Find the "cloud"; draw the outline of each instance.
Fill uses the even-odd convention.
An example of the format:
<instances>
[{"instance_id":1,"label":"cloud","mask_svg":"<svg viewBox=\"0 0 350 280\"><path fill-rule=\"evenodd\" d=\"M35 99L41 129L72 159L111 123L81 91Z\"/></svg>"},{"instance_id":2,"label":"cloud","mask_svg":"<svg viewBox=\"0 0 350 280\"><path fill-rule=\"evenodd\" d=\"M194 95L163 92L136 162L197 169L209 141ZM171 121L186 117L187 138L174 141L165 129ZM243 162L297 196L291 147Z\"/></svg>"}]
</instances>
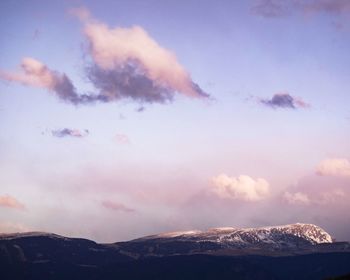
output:
<instances>
[{"instance_id":1,"label":"cloud","mask_svg":"<svg viewBox=\"0 0 350 280\"><path fill-rule=\"evenodd\" d=\"M287 188L282 196L282 201L292 205L321 205L332 204L336 207L341 204L346 202L350 196L349 182L350 170L350 166L349 161L342 159L329 159L321 162L316 169L316 174L311 174L302 178L294 185ZM330 176L316 176L318 175L332 175Z\"/></svg>"},{"instance_id":2,"label":"cloud","mask_svg":"<svg viewBox=\"0 0 350 280\"><path fill-rule=\"evenodd\" d=\"M120 144L129 144L131 143L129 137L127 135L123 134L116 134L114 138L117 143Z\"/></svg>"},{"instance_id":3,"label":"cloud","mask_svg":"<svg viewBox=\"0 0 350 280\"><path fill-rule=\"evenodd\" d=\"M7 195L3 195L5 196L0 196L0 207L4 207L16 209L23 210L25 209L25 205L21 203L16 199L14 197Z\"/></svg>"},{"instance_id":4,"label":"cloud","mask_svg":"<svg viewBox=\"0 0 350 280\"><path fill-rule=\"evenodd\" d=\"M301 192L297 192L293 193L287 191L287 192L284 193L283 197L286 202L290 204L296 204L307 205L311 203L310 199L307 194Z\"/></svg>"},{"instance_id":5,"label":"cloud","mask_svg":"<svg viewBox=\"0 0 350 280\"><path fill-rule=\"evenodd\" d=\"M350 13L350 1L346 0L314 0L314 1L302 3L304 2L300 1L303 5L302 6L304 10L304 11L314 13L322 12L323 13L339 14Z\"/></svg>"},{"instance_id":6,"label":"cloud","mask_svg":"<svg viewBox=\"0 0 350 280\"><path fill-rule=\"evenodd\" d=\"M178 61L174 53L161 46L140 26L110 28L105 24L92 18L89 11L84 8L71 9L71 13L79 19L84 26L84 34L88 43L89 64L86 68L86 76L95 88L97 92L93 94L78 93L72 82L65 74L52 70L42 62L30 57L23 58L21 65L21 71L17 72L0 71L0 78L12 82L16 82L28 86L44 88L52 92L63 101L76 105L100 102L104 103L128 99L142 104L147 103L168 103L172 101L177 93L194 98L203 98L210 97L191 78L189 73Z\"/></svg>"},{"instance_id":7,"label":"cloud","mask_svg":"<svg viewBox=\"0 0 350 280\"><path fill-rule=\"evenodd\" d=\"M0 78L11 82L15 82L19 83L23 85L37 87L46 89L56 94L57 97L66 102L75 104L84 103L90 102L90 96L84 95L78 95L74 86L69 78L63 73L59 73L50 69L43 63L33 58L27 57L23 58L20 66L20 71L14 72L0 71Z\"/></svg>"},{"instance_id":8,"label":"cloud","mask_svg":"<svg viewBox=\"0 0 350 280\"><path fill-rule=\"evenodd\" d=\"M305 108L309 107L309 104L305 103L303 100L296 98L292 96L288 93L277 93L270 99L261 99L258 101L262 104L272 108L289 108L294 109L301 108Z\"/></svg>"},{"instance_id":9,"label":"cloud","mask_svg":"<svg viewBox=\"0 0 350 280\"><path fill-rule=\"evenodd\" d=\"M191 97L199 98L208 96L198 85L193 82L189 74L181 64L177 61L175 54L161 46L140 26L110 28L106 24L99 22L91 17L89 11L84 8L79 8L71 11L72 14L77 16L84 25L84 33L89 44L89 48L93 63L88 70L88 77L99 90L101 96L105 96L107 100L118 100L122 98L129 98L144 103L161 103L172 101L175 92Z\"/></svg>"},{"instance_id":10,"label":"cloud","mask_svg":"<svg viewBox=\"0 0 350 280\"><path fill-rule=\"evenodd\" d=\"M87 136L89 133L90 132L86 129L82 131L75 129L64 128L62 129L52 130L51 132L54 137L62 138L63 137L68 137L66 136L81 138Z\"/></svg>"},{"instance_id":11,"label":"cloud","mask_svg":"<svg viewBox=\"0 0 350 280\"><path fill-rule=\"evenodd\" d=\"M115 202L109 200L105 200L101 202L101 203L104 208L116 211L129 212L135 212L135 209L130 208L121 203Z\"/></svg>"},{"instance_id":12,"label":"cloud","mask_svg":"<svg viewBox=\"0 0 350 280\"><path fill-rule=\"evenodd\" d=\"M257 201L261 200L265 198L269 195L269 183L265 179L259 178L255 180L248 176L244 175L237 177L230 177L225 174L220 174L220 175L212 179L213 185L213 192L217 195L222 198L235 199L247 201Z\"/></svg>"},{"instance_id":13,"label":"cloud","mask_svg":"<svg viewBox=\"0 0 350 280\"><path fill-rule=\"evenodd\" d=\"M339 202L339 199L343 199L346 195L346 194L343 190L339 189L334 189L336 190L322 191L321 191L317 193L312 193L294 192L294 193L286 191L283 195L283 200L292 205L308 205L315 204L322 205Z\"/></svg>"},{"instance_id":14,"label":"cloud","mask_svg":"<svg viewBox=\"0 0 350 280\"><path fill-rule=\"evenodd\" d=\"M273 18L284 17L296 13L309 14L324 13L336 15L346 14L350 13L350 2L347 0L282 0L256 0L254 5L252 6L251 11L255 14L262 17L269 18Z\"/></svg>"},{"instance_id":15,"label":"cloud","mask_svg":"<svg viewBox=\"0 0 350 280\"><path fill-rule=\"evenodd\" d=\"M289 14L289 9L288 5L285 5L289 2L284 0L283 1L279 0L260 0L255 2L255 4L251 9L252 12L257 15L263 17L270 18L283 17Z\"/></svg>"},{"instance_id":16,"label":"cloud","mask_svg":"<svg viewBox=\"0 0 350 280\"><path fill-rule=\"evenodd\" d=\"M350 161L344 158L334 158L332 159L326 159L320 162L316 168L316 172L318 175L325 176L347 177L350 177Z\"/></svg>"}]
</instances>

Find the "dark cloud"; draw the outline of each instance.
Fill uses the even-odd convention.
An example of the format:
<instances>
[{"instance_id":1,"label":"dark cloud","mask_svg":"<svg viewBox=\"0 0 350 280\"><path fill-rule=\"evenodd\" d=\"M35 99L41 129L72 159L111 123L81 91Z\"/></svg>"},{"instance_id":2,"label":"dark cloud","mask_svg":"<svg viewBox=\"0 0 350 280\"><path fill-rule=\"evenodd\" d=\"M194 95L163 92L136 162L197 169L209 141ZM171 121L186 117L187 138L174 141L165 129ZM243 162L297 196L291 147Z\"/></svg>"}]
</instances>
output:
<instances>
[{"instance_id":1,"label":"dark cloud","mask_svg":"<svg viewBox=\"0 0 350 280\"><path fill-rule=\"evenodd\" d=\"M294 97L287 93L280 93L273 95L272 99L260 99L259 102L264 105L268 106L272 108L287 108L294 109L301 108L305 108L309 107L309 105L300 99Z\"/></svg>"},{"instance_id":2,"label":"dark cloud","mask_svg":"<svg viewBox=\"0 0 350 280\"><path fill-rule=\"evenodd\" d=\"M59 98L64 101L75 105L86 104L92 104L98 102L109 102L110 100L107 96L103 95L85 94L78 94L72 82L66 75L67 74L63 74L61 75L56 75L55 81L53 86L51 90L54 91Z\"/></svg>"},{"instance_id":3,"label":"dark cloud","mask_svg":"<svg viewBox=\"0 0 350 280\"><path fill-rule=\"evenodd\" d=\"M87 136L89 133L90 132L86 129L82 131L75 129L64 128L62 129L52 130L51 132L54 137L62 138L63 137L74 137L81 138Z\"/></svg>"},{"instance_id":4,"label":"dark cloud","mask_svg":"<svg viewBox=\"0 0 350 280\"><path fill-rule=\"evenodd\" d=\"M94 99L103 102L107 102L116 101L122 99L128 99L136 101L140 103L165 103L173 101L174 90L164 85L160 85L147 77L144 73L137 65L130 63L111 70L104 70L94 65L88 68L87 74L89 79L92 83L100 92L98 95L94 96Z\"/></svg>"}]
</instances>

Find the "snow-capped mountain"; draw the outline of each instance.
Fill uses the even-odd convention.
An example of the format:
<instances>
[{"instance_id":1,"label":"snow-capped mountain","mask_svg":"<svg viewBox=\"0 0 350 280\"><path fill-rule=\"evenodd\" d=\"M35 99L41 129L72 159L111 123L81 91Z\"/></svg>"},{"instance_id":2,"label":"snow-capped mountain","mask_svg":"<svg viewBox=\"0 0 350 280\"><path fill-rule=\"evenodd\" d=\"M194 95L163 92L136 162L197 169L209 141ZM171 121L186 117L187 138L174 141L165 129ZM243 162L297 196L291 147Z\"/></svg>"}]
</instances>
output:
<instances>
[{"instance_id":1,"label":"snow-capped mountain","mask_svg":"<svg viewBox=\"0 0 350 280\"><path fill-rule=\"evenodd\" d=\"M298 241L313 244L328 243L332 243L332 237L325 230L315 225L298 223L289 225L253 228L242 228L244 229L230 227L209 229L208 231L192 231L172 232L149 236L134 240L135 241L140 241L162 239L170 239L187 241L210 242L238 245L249 245L266 243L267 244L284 244L287 242L294 242Z\"/></svg>"},{"instance_id":2,"label":"snow-capped mountain","mask_svg":"<svg viewBox=\"0 0 350 280\"><path fill-rule=\"evenodd\" d=\"M311 224L304 224L298 223L289 225L253 228L234 228L230 227L210 229L206 231L190 230L192 231L171 232L148 236L123 243L116 243L121 250L143 256L149 256L151 255L158 256L184 254L195 254L199 253L220 254L265 254L269 255L282 254L299 254L319 250L319 248L334 247L332 237L328 233L318 226Z\"/></svg>"}]
</instances>

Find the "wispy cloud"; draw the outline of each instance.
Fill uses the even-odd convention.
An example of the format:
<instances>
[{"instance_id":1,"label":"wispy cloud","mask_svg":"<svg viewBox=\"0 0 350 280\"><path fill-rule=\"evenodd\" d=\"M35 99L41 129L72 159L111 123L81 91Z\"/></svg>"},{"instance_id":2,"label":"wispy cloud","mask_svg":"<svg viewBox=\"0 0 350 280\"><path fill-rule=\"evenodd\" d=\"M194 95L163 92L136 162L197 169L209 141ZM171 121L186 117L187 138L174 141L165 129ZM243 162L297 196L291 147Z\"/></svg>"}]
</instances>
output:
<instances>
[{"instance_id":1,"label":"wispy cloud","mask_svg":"<svg viewBox=\"0 0 350 280\"><path fill-rule=\"evenodd\" d=\"M329 14L335 15L348 14L350 13L350 1L346 0L256 0L254 4L251 9L253 13L259 16L267 18L273 18L284 17L295 13L310 14L324 13Z\"/></svg>"},{"instance_id":2,"label":"wispy cloud","mask_svg":"<svg viewBox=\"0 0 350 280\"><path fill-rule=\"evenodd\" d=\"M0 207L15 208L13 209L23 210L25 209L25 205L20 202L15 198L9 195L3 195L5 196L0 196Z\"/></svg>"},{"instance_id":3,"label":"wispy cloud","mask_svg":"<svg viewBox=\"0 0 350 280\"><path fill-rule=\"evenodd\" d=\"M115 135L114 140L119 144L130 144L131 142L128 136L124 134L119 134L119 133Z\"/></svg>"},{"instance_id":4,"label":"wispy cloud","mask_svg":"<svg viewBox=\"0 0 350 280\"><path fill-rule=\"evenodd\" d=\"M62 129L52 130L51 132L54 137L62 138L63 137L74 137L81 138L87 136L89 133L90 132L86 129L82 131L81 131L77 129L64 128Z\"/></svg>"},{"instance_id":5,"label":"wispy cloud","mask_svg":"<svg viewBox=\"0 0 350 280\"><path fill-rule=\"evenodd\" d=\"M306 12L316 13L323 12L321 13L341 14L350 13L350 1L346 0L316 0L309 2L311 1L303 1L299 0L300 3L299 3Z\"/></svg>"},{"instance_id":6,"label":"wispy cloud","mask_svg":"<svg viewBox=\"0 0 350 280\"><path fill-rule=\"evenodd\" d=\"M290 193L292 192L287 191L283 194L283 198L287 203L291 204L302 205L307 205L311 203L310 199L307 194L300 192Z\"/></svg>"},{"instance_id":7,"label":"wispy cloud","mask_svg":"<svg viewBox=\"0 0 350 280\"><path fill-rule=\"evenodd\" d=\"M288 1L284 0L259 0L255 2L256 3L252 6L251 11L255 14L264 17L268 18L272 18L283 17L289 14L289 5Z\"/></svg>"},{"instance_id":8,"label":"wispy cloud","mask_svg":"<svg viewBox=\"0 0 350 280\"><path fill-rule=\"evenodd\" d=\"M236 200L253 201L257 201L261 200L265 198L269 195L270 191L269 184L265 179L259 178L255 180L249 176L243 175L236 177L230 177L225 174L220 174L212 179L213 185L212 189L215 194L222 198L226 198Z\"/></svg>"},{"instance_id":9,"label":"wispy cloud","mask_svg":"<svg viewBox=\"0 0 350 280\"><path fill-rule=\"evenodd\" d=\"M324 191L316 193L293 192L286 191L283 195L283 199L289 204L294 205L313 205L317 204L318 205L322 205L339 202L339 199L343 199L346 195L344 191L340 189L336 189L332 190Z\"/></svg>"},{"instance_id":10,"label":"wispy cloud","mask_svg":"<svg viewBox=\"0 0 350 280\"><path fill-rule=\"evenodd\" d=\"M350 162L348 159L342 158L334 158L330 159L326 159L320 162L316 168L316 172L318 175L325 176L347 177L350 177Z\"/></svg>"},{"instance_id":11,"label":"wispy cloud","mask_svg":"<svg viewBox=\"0 0 350 280\"><path fill-rule=\"evenodd\" d=\"M130 208L121 203L112 201L110 200L105 200L101 202L101 204L104 208L115 211L128 212L128 213L135 212L135 209Z\"/></svg>"},{"instance_id":12,"label":"wispy cloud","mask_svg":"<svg viewBox=\"0 0 350 280\"><path fill-rule=\"evenodd\" d=\"M292 96L288 93L277 93L270 99L261 99L258 101L262 104L275 109L278 108L288 108L292 109L303 108L308 108L310 105L305 102L301 99Z\"/></svg>"}]
</instances>

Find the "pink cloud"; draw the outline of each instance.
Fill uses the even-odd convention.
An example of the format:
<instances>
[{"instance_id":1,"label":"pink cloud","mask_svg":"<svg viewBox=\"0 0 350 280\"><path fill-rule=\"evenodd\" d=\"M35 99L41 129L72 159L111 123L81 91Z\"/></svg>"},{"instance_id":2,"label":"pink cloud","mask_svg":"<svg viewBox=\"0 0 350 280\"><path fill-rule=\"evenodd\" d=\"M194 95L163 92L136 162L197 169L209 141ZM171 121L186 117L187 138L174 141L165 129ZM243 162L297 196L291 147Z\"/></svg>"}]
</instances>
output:
<instances>
[{"instance_id":1,"label":"pink cloud","mask_svg":"<svg viewBox=\"0 0 350 280\"><path fill-rule=\"evenodd\" d=\"M135 212L135 209L130 208L121 203L116 202L108 200L105 200L101 202L102 206L108 209L116 211L129 212Z\"/></svg>"},{"instance_id":2,"label":"pink cloud","mask_svg":"<svg viewBox=\"0 0 350 280\"><path fill-rule=\"evenodd\" d=\"M33 58L29 57L24 57L20 65L20 71L11 72L7 71L0 71L0 79L2 79L11 82L19 83L26 86L30 86L42 88L54 93L62 100L76 104L90 101L87 95L79 96L76 91L71 81L64 73L60 73L51 69L43 63Z\"/></svg>"},{"instance_id":3,"label":"pink cloud","mask_svg":"<svg viewBox=\"0 0 350 280\"><path fill-rule=\"evenodd\" d=\"M25 209L25 205L21 203L16 199L14 197L7 195L3 195L5 196L0 196L0 207L14 208L15 209L23 210Z\"/></svg>"},{"instance_id":4,"label":"pink cloud","mask_svg":"<svg viewBox=\"0 0 350 280\"><path fill-rule=\"evenodd\" d=\"M292 205L320 205L333 204L335 208L339 204L345 203L350 198L349 181L349 177L347 177L346 168L344 168L346 161L339 159L334 159L330 160L326 160L321 162L317 168L317 174L321 176L310 175L301 179L297 184L286 189L282 196L282 200ZM324 176L326 175L332 175L330 176Z\"/></svg>"},{"instance_id":5,"label":"pink cloud","mask_svg":"<svg viewBox=\"0 0 350 280\"><path fill-rule=\"evenodd\" d=\"M247 201L258 201L266 198L269 194L269 184L264 178L259 178L255 180L248 176L244 175L237 177L230 177L225 174L220 174L220 175L212 179L213 185L213 192L217 195L222 198L227 198L235 200L235 199Z\"/></svg>"},{"instance_id":6,"label":"pink cloud","mask_svg":"<svg viewBox=\"0 0 350 280\"><path fill-rule=\"evenodd\" d=\"M346 195L344 191L340 189L334 189L336 190L321 191L317 193L311 193L306 190L306 192L292 192L286 191L283 196L284 202L285 200L288 204L297 205L306 205L317 204L322 205L336 203L343 199Z\"/></svg>"},{"instance_id":7,"label":"pink cloud","mask_svg":"<svg viewBox=\"0 0 350 280\"><path fill-rule=\"evenodd\" d=\"M40 87L45 88L51 90L55 87L56 80L60 78L51 70L45 65L39 61L33 58L27 57L23 58L20 66L22 71L18 72L0 72L0 77L6 80L14 82L18 82L24 85L28 85L36 87Z\"/></svg>"},{"instance_id":8,"label":"pink cloud","mask_svg":"<svg viewBox=\"0 0 350 280\"><path fill-rule=\"evenodd\" d=\"M84 33L89 43L91 56L99 69L103 71L114 71L129 67L136 68L136 73L144 75L158 87L163 88L166 92L170 89L176 92L184 94L191 97L205 97L207 96L191 79L190 75L186 70L178 61L174 53L161 46L140 26L110 28L107 25L92 18L89 12L86 8L77 8L70 11L70 13L76 16L84 25ZM127 77L125 77L124 86L133 81ZM162 98L171 98L166 96Z\"/></svg>"},{"instance_id":9,"label":"pink cloud","mask_svg":"<svg viewBox=\"0 0 350 280\"><path fill-rule=\"evenodd\" d=\"M103 103L127 99L141 103L164 103L173 101L175 95L179 93L194 98L205 98L209 97L191 78L189 73L178 61L174 53L161 46L140 26L110 28L109 26L92 18L89 11L84 8L73 9L70 13L79 19L84 24L84 33L89 45L89 53L92 63L87 67L85 73L88 79L96 89L97 93L89 94L79 94L72 82L65 74L52 70L42 62L30 57L23 58L18 72L0 71L0 79L28 86L32 86L46 89L53 93L62 100L75 105L82 104L94 104L98 102Z\"/></svg>"},{"instance_id":10,"label":"pink cloud","mask_svg":"<svg viewBox=\"0 0 350 280\"><path fill-rule=\"evenodd\" d=\"M287 203L291 204L295 204L306 205L310 204L310 199L307 194L301 192L297 192L293 193L287 191L287 192L284 193L283 198Z\"/></svg>"},{"instance_id":11,"label":"pink cloud","mask_svg":"<svg viewBox=\"0 0 350 280\"><path fill-rule=\"evenodd\" d=\"M320 162L316 168L316 172L318 175L325 176L347 177L350 177L350 161L344 158L333 158L331 159L326 159Z\"/></svg>"}]
</instances>

